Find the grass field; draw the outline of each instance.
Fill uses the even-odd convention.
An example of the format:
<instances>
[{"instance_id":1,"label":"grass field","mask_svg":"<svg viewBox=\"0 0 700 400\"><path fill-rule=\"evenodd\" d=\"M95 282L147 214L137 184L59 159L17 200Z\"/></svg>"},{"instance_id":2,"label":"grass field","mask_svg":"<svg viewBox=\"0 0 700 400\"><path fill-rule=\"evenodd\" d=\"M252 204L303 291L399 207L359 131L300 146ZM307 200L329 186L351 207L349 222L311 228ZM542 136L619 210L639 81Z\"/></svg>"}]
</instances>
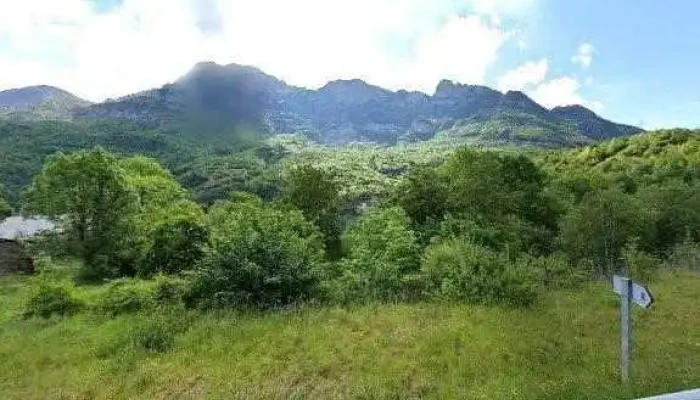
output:
<instances>
[{"instance_id":1,"label":"grass field","mask_svg":"<svg viewBox=\"0 0 700 400\"><path fill-rule=\"evenodd\" d=\"M628 386L618 384L618 304L615 296L606 284L594 284L580 291L551 293L531 310L436 304L380 305L351 308L312 308L294 311L262 313L205 313L181 310L157 310L110 318L87 311L66 319L24 320L19 317L27 292L26 277L0 277L0 399L76 399L109 398L167 399L232 398L271 399L325 399L346 398L369 399L625 399L700 386L700 275L686 273L668 274L650 286L658 301L651 310L634 309L633 383ZM142 333L156 331L156 346L139 347L153 338ZM174 341L157 342L162 336Z\"/></svg>"}]
</instances>

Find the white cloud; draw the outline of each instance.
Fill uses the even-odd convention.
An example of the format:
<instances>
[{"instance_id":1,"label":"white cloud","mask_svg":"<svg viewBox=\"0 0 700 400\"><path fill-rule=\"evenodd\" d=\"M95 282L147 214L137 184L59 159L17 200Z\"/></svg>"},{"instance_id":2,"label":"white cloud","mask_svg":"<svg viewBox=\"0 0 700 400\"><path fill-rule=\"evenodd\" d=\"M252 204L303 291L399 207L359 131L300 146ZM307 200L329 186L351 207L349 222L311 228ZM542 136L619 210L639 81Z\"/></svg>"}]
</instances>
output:
<instances>
[{"instance_id":1,"label":"white cloud","mask_svg":"<svg viewBox=\"0 0 700 400\"><path fill-rule=\"evenodd\" d=\"M595 48L589 43L582 43L579 47L576 55L572 56L571 60L576 64L580 65L584 69L589 68L592 62L592 58L594 51L595 53Z\"/></svg>"},{"instance_id":2,"label":"white cloud","mask_svg":"<svg viewBox=\"0 0 700 400\"><path fill-rule=\"evenodd\" d=\"M577 79L567 76L552 79L541 84L528 93L534 100L548 108L559 106L579 104L590 108L596 112L600 112L604 106L602 102L598 101L590 101L582 97L578 90L582 87Z\"/></svg>"},{"instance_id":3,"label":"white cloud","mask_svg":"<svg viewBox=\"0 0 700 400\"><path fill-rule=\"evenodd\" d=\"M523 64L512 70L508 71L498 79L497 87L500 91L517 90L521 91L538 84L544 80L547 74L548 68L548 59L543 59L537 62L531 61Z\"/></svg>"},{"instance_id":4,"label":"white cloud","mask_svg":"<svg viewBox=\"0 0 700 400\"><path fill-rule=\"evenodd\" d=\"M507 33L478 16L462 17L456 17L451 18L437 31L425 35L418 40L414 49L414 58L406 63L403 67L407 73L397 81L389 86L402 87L429 92L433 90L441 79L448 79L475 84L484 83L487 69L497 58L498 52L507 38ZM393 75L393 68L385 72ZM400 71L402 66L398 65L396 70Z\"/></svg>"},{"instance_id":5,"label":"white cloud","mask_svg":"<svg viewBox=\"0 0 700 400\"><path fill-rule=\"evenodd\" d=\"M534 0L469 0L474 11L482 14L493 15L512 15L521 16L530 13L534 7L536 3Z\"/></svg>"},{"instance_id":6,"label":"white cloud","mask_svg":"<svg viewBox=\"0 0 700 400\"><path fill-rule=\"evenodd\" d=\"M473 14L463 14L461 6L453 0L398 0L381 2L372 0L341 1L315 0L282 1L274 0L123 0L119 6L106 12L97 13L91 0L0 0L0 89L35 84L50 84L62 87L93 100L100 100L164 84L177 78L198 61L233 62L254 65L293 84L314 87L333 79L357 77L391 88L410 88L431 92L440 79L445 78L473 84L483 83L487 69L497 59L500 49L513 34L500 25L498 14L522 12L535 0L470 0Z\"/></svg>"}]
</instances>

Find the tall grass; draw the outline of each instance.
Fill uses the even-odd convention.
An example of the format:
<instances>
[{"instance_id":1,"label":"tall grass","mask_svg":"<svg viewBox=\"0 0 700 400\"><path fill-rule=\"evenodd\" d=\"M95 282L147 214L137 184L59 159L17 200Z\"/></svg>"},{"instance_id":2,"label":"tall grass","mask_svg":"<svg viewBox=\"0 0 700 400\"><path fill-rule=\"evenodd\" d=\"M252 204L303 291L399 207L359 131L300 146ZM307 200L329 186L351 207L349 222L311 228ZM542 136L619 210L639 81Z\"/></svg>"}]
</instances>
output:
<instances>
[{"instance_id":1,"label":"tall grass","mask_svg":"<svg viewBox=\"0 0 700 400\"><path fill-rule=\"evenodd\" d=\"M87 312L70 317L47 320L19 318L26 290L22 277L0 277L0 397L6 399L119 398L153 399L178 398L326 399L343 398L374 399L597 399L610 398L623 399L700 386L700 312L700 275L693 273L664 273L650 286L658 302L650 310L635 308L632 384L625 386L618 383L618 303L608 284L594 284L582 290L553 292L531 309L432 304L374 305L351 308L317 308L259 313L224 311L205 313L175 309L148 310L109 317Z\"/></svg>"}]
</instances>

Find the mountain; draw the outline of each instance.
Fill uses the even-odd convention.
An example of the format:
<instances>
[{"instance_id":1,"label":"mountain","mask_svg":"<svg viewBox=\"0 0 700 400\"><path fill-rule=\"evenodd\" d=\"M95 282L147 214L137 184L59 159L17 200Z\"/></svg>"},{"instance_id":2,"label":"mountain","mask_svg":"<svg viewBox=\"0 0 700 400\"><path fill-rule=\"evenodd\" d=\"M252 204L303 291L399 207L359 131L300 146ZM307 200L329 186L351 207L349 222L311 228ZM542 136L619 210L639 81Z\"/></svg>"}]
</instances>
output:
<instances>
[{"instance_id":1,"label":"mountain","mask_svg":"<svg viewBox=\"0 0 700 400\"><path fill-rule=\"evenodd\" d=\"M30 118L34 117L43 118L65 118L70 116L74 110L85 107L92 103L57 87L41 85L0 91L0 113L18 118Z\"/></svg>"},{"instance_id":2,"label":"mountain","mask_svg":"<svg viewBox=\"0 0 700 400\"><path fill-rule=\"evenodd\" d=\"M556 107L551 110L552 115L564 120L567 120L575 123L581 131L586 132L586 136L596 139L604 140L608 138L633 135L641 132L641 129L633 126L613 123L600 117L592 111L580 105L570 105L572 106Z\"/></svg>"},{"instance_id":3,"label":"mountain","mask_svg":"<svg viewBox=\"0 0 700 400\"><path fill-rule=\"evenodd\" d=\"M235 136L241 132L254 132L267 134L300 133L323 143L340 144L357 141L390 144L433 139L467 140L475 143L553 146L587 144L607 138L638 133L641 129L608 121L582 106L571 106L546 109L521 92L502 93L484 86L459 84L446 80L440 81L433 95L402 90L391 91L357 79L333 81L316 90L292 86L256 68L236 64L222 65L207 62L197 64L181 78L160 88L145 91L97 104L73 108L70 116L78 119L99 120L127 119L166 131L185 132L206 138Z\"/></svg>"},{"instance_id":4,"label":"mountain","mask_svg":"<svg viewBox=\"0 0 700 400\"><path fill-rule=\"evenodd\" d=\"M190 130L199 133L221 133L231 132L242 127L247 127L257 130L267 130L265 120L267 111L274 109L280 100L280 94L288 90L288 86L275 78L255 68L234 64L223 66L208 62L197 64L186 74L174 82L163 87L134 94L97 104L77 110L73 115L78 118L99 119L125 119L159 126L167 130Z\"/></svg>"}]
</instances>

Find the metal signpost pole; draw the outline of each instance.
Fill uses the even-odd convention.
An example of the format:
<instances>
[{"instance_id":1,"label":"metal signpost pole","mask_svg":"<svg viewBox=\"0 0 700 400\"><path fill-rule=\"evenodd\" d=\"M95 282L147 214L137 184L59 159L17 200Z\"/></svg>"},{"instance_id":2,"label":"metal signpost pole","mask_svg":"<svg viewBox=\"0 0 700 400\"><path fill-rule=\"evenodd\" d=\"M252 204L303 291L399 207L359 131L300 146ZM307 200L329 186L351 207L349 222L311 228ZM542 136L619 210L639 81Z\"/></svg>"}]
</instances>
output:
<instances>
[{"instance_id":1,"label":"metal signpost pole","mask_svg":"<svg viewBox=\"0 0 700 400\"><path fill-rule=\"evenodd\" d=\"M632 292L632 281L628 278L621 278L622 285L621 286L622 291L621 296L621 376L623 384L629 382L629 367L631 350L630 346L631 328L631 314Z\"/></svg>"}]
</instances>

